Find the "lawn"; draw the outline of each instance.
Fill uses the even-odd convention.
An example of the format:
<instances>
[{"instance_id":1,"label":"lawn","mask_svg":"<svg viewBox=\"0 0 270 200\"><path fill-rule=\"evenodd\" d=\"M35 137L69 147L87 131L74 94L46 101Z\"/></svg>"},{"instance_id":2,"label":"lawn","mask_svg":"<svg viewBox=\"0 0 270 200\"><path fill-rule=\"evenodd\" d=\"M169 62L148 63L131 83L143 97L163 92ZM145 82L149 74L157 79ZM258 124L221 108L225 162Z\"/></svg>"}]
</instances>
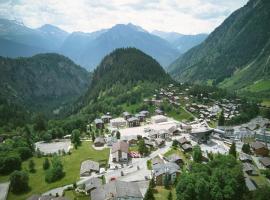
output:
<instances>
[{"instance_id":1,"label":"lawn","mask_svg":"<svg viewBox=\"0 0 270 200\"><path fill-rule=\"evenodd\" d=\"M156 192L154 194L155 199L158 200L163 200L167 199L168 195L170 191L170 190L165 189L163 186L156 186L155 188ZM176 192L174 187L172 190L173 198L173 200L177 199L176 198Z\"/></svg>"},{"instance_id":2,"label":"lawn","mask_svg":"<svg viewBox=\"0 0 270 200\"><path fill-rule=\"evenodd\" d=\"M73 190L69 190L71 191L65 191L65 197L69 198L71 200L75 199L78 200L89 200L89 194L88 196L84 194L78 193L77 193Z\"/></svg>"},{"instance_id":3,"label":"lawn","mask_svg":"<svg viewBox=\"0 0 270 200\"><path fill-rule=\"evenodd\" d=\"M105 149L101 151L98 151L92 148L91 142L84 141L81 146L77 149L72 151L72 154L70 155L63 156L61 159L64 166L65 176L60 180L56 182L49 184L45 182L45 173L42 167L42 165L44 158L33 158L35 165L36 173L29 173L29 186L31 187L31 191L20 195L16 195L12 193L9 193L8 200L24 200L33 194L40 194L45 192L51 189L73 183L79 179L79 175L80 167L81 162L87 159L98 161L102 166L106 166L108 161L109 153L109 149ZM28 161L24 161L22 165L23 169L27 170ZM4 181L9 178L6 176L0 176L0 181Z\"/></svg>"},{"instance_id":4,"label":"lawn","mask_svg":"<svg viewBox=\"0 0 270 200\"><path fill-rule=\"evenodd\" d=\"M181 106L177 111L175 109L171 109L173 110L167 113L169 117L171 117L175 119L176 120L180 121L184 120L188 120L189 121L193 116L182 108Z\"/></svg>"}]
</instances>

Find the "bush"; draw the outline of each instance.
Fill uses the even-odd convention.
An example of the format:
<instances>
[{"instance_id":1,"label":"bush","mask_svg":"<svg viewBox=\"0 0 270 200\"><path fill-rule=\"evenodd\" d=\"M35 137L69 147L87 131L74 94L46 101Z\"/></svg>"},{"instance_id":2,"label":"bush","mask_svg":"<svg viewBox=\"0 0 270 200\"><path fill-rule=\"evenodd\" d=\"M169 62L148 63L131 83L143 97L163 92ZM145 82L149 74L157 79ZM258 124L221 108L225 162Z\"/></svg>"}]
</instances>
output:
<instances>
[{"instance_id":1,"label":"bush","mask_svg":"<svg viewBox=\"0 0 270 200\"><path fill-rule=\"evenodd\" d=\"M12 154L10 155L1 156L0 159L0 173L3 174L7 174L15 170L19 170L21 167L21 162L22 162L20 157L18 156L20 155L14 154Z\"/></svg>"},{"instance_id":2,"label":"bush","mask_svg":"<svg viewBox=\"0 0 270 200\"><path fill-rule=\"evenodd\" d=\"M32 152L30 148L26 147L19 147L18 146L17 151L19 154L22 160L25 160L31 157L32 157Z\"/></svg>"},{"instance_id":3,"label":"bush","mask_svg":"<svg viewBox=\"0 0 270 200\"><path fill-rule=\"evenodd\" d=\"M29 188L28 184L29 180L28 174L26 172L20 171L15 171L11 174L10 179L10 188L12 192L16 193L20 193L28 190Z\"/></svg>"},{"instance_id":4,"label":"bush","mask_svg":"<svg viewBox=\"0 0 270 200\"><path fill-rule=\"evenodd\" d=\"M45 181L49 183L54 182L62 178L65 174L63 171L63 166L60 159L56 156L54 156L52 160L52 167L48 170L46 172L45 177Z\"/></svg>"},{"instance_id":5,"label":"bush","mask_svg":"<svg viewBox=\"0 0 270 200\"><path fill-rule=\"evenodd\" d=\"M50 165L49 159L47 158L46 157L43 163L43 169L45 170L49 169Z\"/></svg>"}]
</instances>

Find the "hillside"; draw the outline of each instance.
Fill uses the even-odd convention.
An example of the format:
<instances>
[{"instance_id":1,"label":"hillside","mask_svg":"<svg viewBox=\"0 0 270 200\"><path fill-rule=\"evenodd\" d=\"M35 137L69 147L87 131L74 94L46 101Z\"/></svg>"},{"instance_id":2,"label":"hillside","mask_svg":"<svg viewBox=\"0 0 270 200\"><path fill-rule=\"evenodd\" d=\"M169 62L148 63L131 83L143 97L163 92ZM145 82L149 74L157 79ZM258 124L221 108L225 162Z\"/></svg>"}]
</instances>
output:
<instances>
[{"instance_id":1,"label":"hillside","mask_svg":"<svg viewBox=\"0 0 270 200\"><path fill-rule=\"evenodd\" d=\"M259 93L261 97L269 98L270 84L269 80L270 74L269 54L270 50L270 2L266 0L250 0L245 6L236 11L223 22L219 27L214 30L204 42L178 58L169 68L169 73L177 80L186 82L186 81L212 84L233 90L237 90L241 93ZM259 90L255 89L253 88L259 88Z\"/></svg>"},{"instance_id":2,"label":"hillside","mask_svg":"<svg viewBox=\"0 0 270 200\"><path fill-rule=\"evenodd\" d=\"M123 110L125 105L132 105L143 102L143 98L151 96L154 92L155 88L173 82L169 75L165 73L164 69L160 65L160 64L151 57L139 50L134 48L120 48L122 49L117 49L105 57L93 73L91 85L87 93L77 102L76 106L80 106L82 108L81 112L91 114L91 118L94 118L93 114L98 115L98 113L110 112L116 114L120 114ZM79 108L74 107L75 111Z\"/></svg>"},{"instance_id":3,"label":"hillside","mask_svg":"<svg viewBox=\"0 0 270 200\"><path fill-rule=\"evenodd\" d=\"M69 103L75 100L87 90L90 80L88 72L79 66L74 64L72 61L65 57L55 54L40 54L29 58L19 58L15 59L0 57L0 77L1 81L0 86L0 91L1 97L7 101L22 105L32 111L40 111L45 112L51 115L53 110L58 108L62 105Z\"/></svg>"}]
</instances>

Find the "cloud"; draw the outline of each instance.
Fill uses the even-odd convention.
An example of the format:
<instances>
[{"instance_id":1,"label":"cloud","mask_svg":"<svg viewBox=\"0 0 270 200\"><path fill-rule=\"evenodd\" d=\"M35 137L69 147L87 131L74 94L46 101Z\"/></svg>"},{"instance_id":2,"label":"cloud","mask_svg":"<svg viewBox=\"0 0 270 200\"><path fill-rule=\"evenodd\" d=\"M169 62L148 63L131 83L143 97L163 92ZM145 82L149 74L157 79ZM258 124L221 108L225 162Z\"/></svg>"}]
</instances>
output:
<instances>
[{"instance_id":1,"label":"cloud","mask_svg":"<svg viewBox=\"0 0 270 200\"><path fill-rule=\"evenodd\" d=\"M244 5L248 0L158 0L56 0L0 0L0 17L22 21L26 25L35 28L45 24L52 24L68 31L79 31L90 32L104 28L108 28L116 24L130 22L141 26L150 31L154 30L173 31L189 34L205 32L210 32L235 10Z\"/></svg>"}]
</instances>

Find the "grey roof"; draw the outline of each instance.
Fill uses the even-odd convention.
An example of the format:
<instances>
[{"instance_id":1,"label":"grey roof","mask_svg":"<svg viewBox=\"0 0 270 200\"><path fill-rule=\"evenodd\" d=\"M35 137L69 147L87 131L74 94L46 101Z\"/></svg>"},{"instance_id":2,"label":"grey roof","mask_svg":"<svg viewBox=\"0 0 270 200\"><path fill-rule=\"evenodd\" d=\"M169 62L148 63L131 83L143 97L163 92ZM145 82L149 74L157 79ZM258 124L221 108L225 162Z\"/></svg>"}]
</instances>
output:
<instances>
[{"instance_id":1,"label":"grey roof","mask_svg":"<svg viewBox=\"0 0 270 200\"><path fill-rule=\"evenodd\" d=\"M251 145L251 146L253 149L257 149L266 148L265 144L264 144L260 142L256 141L257 142L253 142Z\"/></svg>"},{"instance_id":2,"label":"grey roof","mask_svg":"<svg viewBox=\"0 0 270 200\"><path fill-rule=\"evenodd\" d=\"M251 180L250 178L246 177L245 178L245 183L249 191L253 191L257 189L255 185Z\"/></svg>"},{"instance_id":3,"label":"grey roof","mask_svg":"<svg viewBox=\"0 0 270 200\"><path fill-rule=\"evenodd\" d=\"M100 119L95 119L94 122L95 124L99 124L104 122Z\"/></svg>"},{"instance_id":4,"label":"grey roof","mask_svg":"<svg viewBox=\"0 0 270 200\"><path fill-rule=\"evenodd\" d=\"M158 156L157 156L153 158L152 161L152 165L161 164L165 163L163 162L165 161Z\"/></svg>"},{"instance_id":5,"label":"grey roof","mask_svg":"<svg viewBox=\"0 0 270 200\"><path fill-rule=\"evenodd\" d=\"M126 120L129 122L139 121L140 120L136 117L132 117Z\"/></svg>"},{"instance_id":6,"label":"grey roof","mask_svg":"<svg viewBox=\"0 0 270 200\"><path fill-rule=\"evenodd\" d=\"M252 171L254 170L254 166L249 163L243 163L243 169L245 172Z\"/></svg>"},{"instance_id":7,"label":"grey roof","mask_svg":"<svg viewBox=\"0 0 270 200\"><path fill-rule=\"evenodd\" d=\"M94 144L95 143L101 143L105 144L105 140L104 137L99 137L95 138Z\"/></svg>"},{"instance_id":8,"label":"grey roof","mask_svg":"<svg viewBox=\"0 0 270 200\"><path fill-rule=\"evenodd\" d=\"M157 176L164 174L172 174L180 171L180 167L176 164L171 162L166 162L168 163L160 164L153 165L154 175Z\"/></svg>"},{"instance_id":9,"label":"grey roof","mask_svg":"<svg viewBox=\"0 0 270 200\"><path fill-rule=\"evenodd\" d=\"M146 116L142 113L137 113L139 114L135 114L135 117L139 118L140 117L144 117Z\"/></svg>"},{"instance_id":10,"label":"grey roof","mask_svg":"<svg viewBox=\"0 0 270 200\"><path fill-rule=\"evenodd\" d=\"M91 160L88 160L84 161L81 163L80 174L87 173L85 172L90 172L91 170L95 171L99 171L99 163Z\"/></svg>"},{"instance_id":11,"label":"grey roof","mask_svg":"<svg viewBox=\"0 0 270 200\"><path fill-rule=\"evenodd\" d=\"M129 116L132 115L128 112L123 112L123 115L125 116Z\"/></svg>"},{"instance_id":12,"label":"grey roof","mask_svg":"<svg viewBox=\"0 0 270 200\"><path fill-rule=\"evenodd\" d=\"M144 110L139 112L142 114L147 115L149 114L149 111Z\"/></svg>"},{"instance_id":13,"label":"grey roof","mask_svg":"<svg viewBox=\"0 0 270 200\"><path fill-rule=\"evenodd\" d=\"M175 162L179 160L183 160L182 159L179 155L175 154L173 154L169 156L166 158L169 162Z\"/></svg>"},{"instance_id":14,"label":"grey roof","mask_svg":"<svg viewBox=\"0 0 270 200\"><path fill-rule=\"evenodd\" d=\"M109 115L104 115L100 118L103 119L110 119L113 118Z\"/></svg>"},{"instance_id":15,"label":"grey roof","mask_svg":"<svg viewBox=\"0 0 270 200\"><path fill-rule=\"evenodd\" d=\"M27 198L27 200L68 200L68 198L64 197L56 197L48 195L44 195L44 196L33 194L35 195L30 196L32 197Z\"/></svg>"},{"instance_id":16,"label":"grey roof","mask_svg":"<svg viewBox=\"0 0 270 200\"><path fill-rule=\"evenodd\" d=\"M135 182L114 181L113 181L99 187L91 192L91 199L94 200L116 199L123 198L127 199L128 197L130 198L143 199L140 189L137 183Z\"/></svg>"},{"instance_id":17,"label":"grey roof","mask_svg":"<svg viewBox=\"0 0 270 200\"><path fill-rule=\"evenodd\" d=\"M183 146L182 144L182 148L185 150L190 149L192 149L192 145L188 144L184 144Z\"/></svg>"},{"instance_id":18,"label":"grey roof","mask_svg":"<svg viewBox=\"0 0 270 200\"><path fill-rule=\"evenodd\" d=\"M165 140L161 138L157 138L155 141L156 144L159 145L160 145L165 142Z\"/></svg>"},{"instance_id":19,"label":"grey roof","mask_svg":"<svg viewBox=\"0 0 270 200\"><path fill-rule=\"evenodd\" d=\"M183 137L178 140L178 141L180 144L189 143L189 141L185 138L187 137Z\"/></svg>"},{"instance_id":20,"label":"grey roof","mask_svg":"<svg viewBox=\"0 0 270 200\"><path fill-rule=\"evenodd\" d=\"M86 181L82 184L77 187L82 187L84 184L85 186L84 190L87 191L88 191L95 188L100 187L102 184L102 180L100 178L95 177L91 178Z\"/></svg>"},{"instance_id":21,"label":"grey roof","mask_svg":"<svg viewBox=\"0 0 270 200\"><path fill-rule=\"evenodd\" d=\"M270 158L268 157L264 157L259 159L262 164L266 167L270 167Z\"/></svg>"},{"instance_id":22,"label":"grey roof","mask_svg":"<svg viewBox=\"0 0 270 200\"><path fill-rule=\"evenodd\" d=\"M244 153L240 153L239 158L240 161L252 161L252 157L249 155Z\"/></svg>"},{"instance_id":23,"label":"grey roof","mask_svg":"<svg viewBox=\"0 0 270 200\"><path fill-rule=\"evenodd\" d=\"M124 152L128 153L128 149L129 147L128 143L127 143L123 141L119 141L121 142L114 143L112 147L112 153L113 153L119 150L123 152Z\"/></svg>"}]
</instances>

